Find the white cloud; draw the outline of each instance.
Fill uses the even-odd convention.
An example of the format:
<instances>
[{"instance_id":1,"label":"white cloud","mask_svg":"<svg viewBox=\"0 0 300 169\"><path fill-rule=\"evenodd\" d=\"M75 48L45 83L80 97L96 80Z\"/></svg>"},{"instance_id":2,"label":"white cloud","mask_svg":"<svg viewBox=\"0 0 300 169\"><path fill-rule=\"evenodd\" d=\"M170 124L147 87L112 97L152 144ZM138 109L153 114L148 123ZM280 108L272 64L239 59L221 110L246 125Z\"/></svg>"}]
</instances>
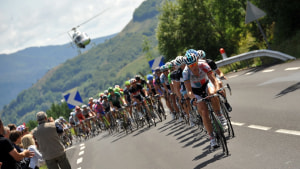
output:
<instances>
[{"instance_id":1,"label":"white cloud","mask_svg":"<svg viewBox=\"0 0 300 169\"><path fill-rule=\"evenodd\" d=\"M65 32L89 19L105 9L108 10L98 17L93 19L80 27L80 30L85 32L93 38L109 35L121 31L131 19L134 11L144 0L83 0L61 0L28 0L24 1L14 0L2 0L0 8L0 32L1 37L0 46L0 53L9 53L32 46L39 46L68 43L69 39L67 34Z\"/></svg>"}]
</instances>

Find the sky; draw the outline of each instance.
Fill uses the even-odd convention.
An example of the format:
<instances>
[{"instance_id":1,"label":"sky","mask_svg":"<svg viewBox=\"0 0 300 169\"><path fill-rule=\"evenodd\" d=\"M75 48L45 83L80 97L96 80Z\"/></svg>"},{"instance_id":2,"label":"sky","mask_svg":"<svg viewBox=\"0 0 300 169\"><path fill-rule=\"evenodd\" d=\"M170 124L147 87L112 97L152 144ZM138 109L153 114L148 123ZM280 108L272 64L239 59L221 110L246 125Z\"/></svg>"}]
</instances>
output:
<instances>
[{"instance_id":1,"label":"sky","mask_svg":"<svg viewBox=\"0 0 300 169\"><path fill-rule=\"evenodd\" d=\"M80 32L85 32L89 35L91 39L105 36L120 32L129 22L132 18L134 10L145 0L0 0L0 54L9 54L26 48L69 43L70 39L67 33L69 31L74 27L79 25L90 19L94 16L102 12L102 14L79 27Z\"/></svg>"}]
</instances>

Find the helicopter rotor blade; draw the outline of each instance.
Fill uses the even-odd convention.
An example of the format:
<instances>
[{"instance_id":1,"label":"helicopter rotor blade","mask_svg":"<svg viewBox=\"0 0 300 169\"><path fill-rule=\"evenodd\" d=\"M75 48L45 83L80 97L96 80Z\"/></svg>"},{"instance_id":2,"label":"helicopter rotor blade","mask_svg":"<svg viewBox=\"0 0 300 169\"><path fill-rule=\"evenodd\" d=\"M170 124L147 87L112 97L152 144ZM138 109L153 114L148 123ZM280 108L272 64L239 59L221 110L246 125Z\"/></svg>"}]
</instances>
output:
<instances>
[{"instance_id":1,"label":"helicopter rotor blade","mask_svg":"<svg viewBox=\"0 0 300 169\"><path fill-rule=\"evenodd\" d=\"M107 9L106 9L103 11L97 14L91 18L86 21L82 23L75 27L78 28L82 25L85 24L95 18L99 16L109 9L108 7ZM73 27L73 29L74 29L74 28Z\"/></svg>"}]
</instances>

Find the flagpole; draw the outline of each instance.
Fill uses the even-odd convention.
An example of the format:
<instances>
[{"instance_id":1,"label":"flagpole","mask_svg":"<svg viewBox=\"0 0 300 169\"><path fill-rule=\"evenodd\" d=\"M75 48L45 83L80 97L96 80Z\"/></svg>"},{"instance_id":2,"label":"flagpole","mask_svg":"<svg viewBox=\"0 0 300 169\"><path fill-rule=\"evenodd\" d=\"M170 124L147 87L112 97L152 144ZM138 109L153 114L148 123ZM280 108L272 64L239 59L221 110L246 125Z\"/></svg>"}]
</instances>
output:
<instances>
[{"instance_id":1,"label":"flagpole","mask_svg":"<svg viewBox=\"0 0 300 169\"><path fill-rule=\"evenodd\" d=\"M259 22L257 21L259 20L255 20L260 30L261 34L262 34L265 41L267 45L269 50L271 50L270 46L268 42L265 34Z\"/></svg>"}]
</instances>

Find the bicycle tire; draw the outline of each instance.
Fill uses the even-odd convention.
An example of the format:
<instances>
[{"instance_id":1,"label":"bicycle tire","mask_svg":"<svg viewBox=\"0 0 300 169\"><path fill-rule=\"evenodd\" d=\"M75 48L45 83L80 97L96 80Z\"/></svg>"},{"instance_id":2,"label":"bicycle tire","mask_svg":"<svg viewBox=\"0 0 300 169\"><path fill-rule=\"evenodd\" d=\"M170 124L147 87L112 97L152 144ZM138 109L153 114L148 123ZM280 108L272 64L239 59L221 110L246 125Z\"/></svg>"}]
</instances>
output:
<instances>
[{"instance_id":1,"label":"bicycle tire","mask_svg":"<svg viewBox=\"0 0 300 169\"><path fill-rule=\"evenodd\" d=\"M221 144L223 151L223 153L227 156L229 153L227 143L227 141L224 134L224 131L221 124L220 120L216 117L215 113L211 113L212 115L211 114L213 129L216 135L216 139L220 146Z\"/></svg>"},{"instance_id":2,"label":"bicycle tire","mask_svg":"<svg viewBox=\"0 0 300 169\"><path fill-rule=\"evenodd\" d=\"M162 111L164 119L166 120L166 116L164 108L161 102L160 101L156 102L159 103L157 105L159 109L160 107L161 112Z\"/></svg>"},{"instance_id":3,"label":"bicycle tire","mask_svg":"<svg viewBox=\"0 0 300 169\"><path fill-rule=\"evenodd\" d=\"M222 110L225 118L226 118L227 122L228 130L228 136L232 138L235 137L234 129L233 128L230 117L229 116L228 112L225 105L224 106L224 102L222 102L221 105Z\"/></svg>"}]
</instances>

